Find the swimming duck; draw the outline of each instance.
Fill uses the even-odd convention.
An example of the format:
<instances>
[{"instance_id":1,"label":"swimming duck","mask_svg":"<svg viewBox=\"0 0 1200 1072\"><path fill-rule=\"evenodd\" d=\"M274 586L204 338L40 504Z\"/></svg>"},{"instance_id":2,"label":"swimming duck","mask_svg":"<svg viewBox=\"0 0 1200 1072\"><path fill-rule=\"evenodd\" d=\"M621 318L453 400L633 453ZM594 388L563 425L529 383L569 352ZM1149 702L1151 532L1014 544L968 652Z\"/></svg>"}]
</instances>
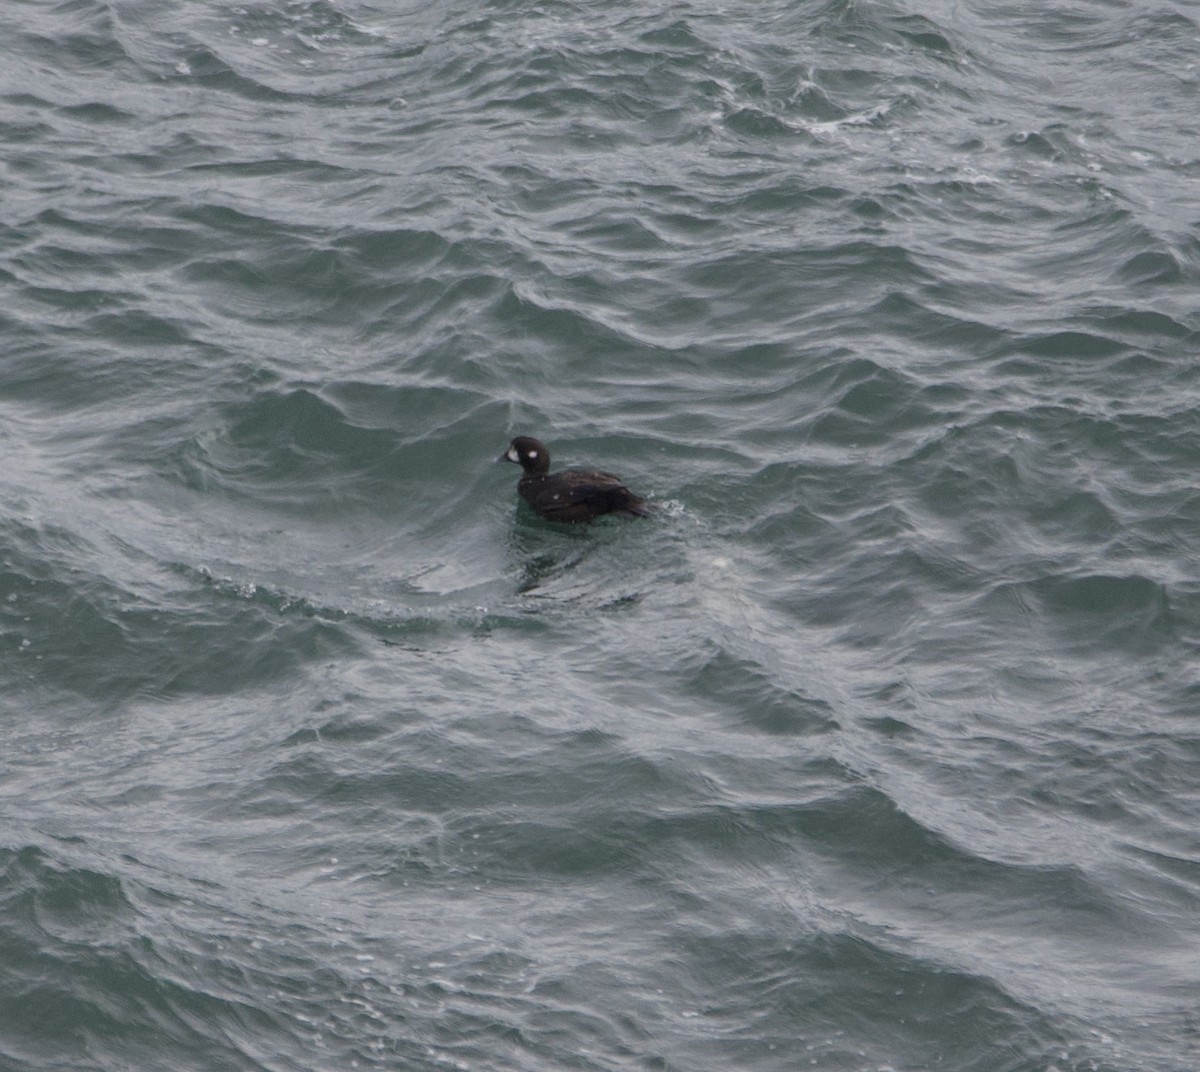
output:
<instances>
[{"instance_id":1,"label":"swimming duck","mask_svg":"<svg viewBox=\"0 0 1200 1072\"><path fill-rule=\"evenodd\" d=\"M523 473L518 484L518 491L522 499L543 519L563 523L585 522L608 513L634 517L648 516L649 510L644 500L630 491L618 476L598 470L568 469L553 474L549 473L550 455L543 443L533 437L517 436L498 460L507 460L521 465Z\"/></svg>"}]
</instances>

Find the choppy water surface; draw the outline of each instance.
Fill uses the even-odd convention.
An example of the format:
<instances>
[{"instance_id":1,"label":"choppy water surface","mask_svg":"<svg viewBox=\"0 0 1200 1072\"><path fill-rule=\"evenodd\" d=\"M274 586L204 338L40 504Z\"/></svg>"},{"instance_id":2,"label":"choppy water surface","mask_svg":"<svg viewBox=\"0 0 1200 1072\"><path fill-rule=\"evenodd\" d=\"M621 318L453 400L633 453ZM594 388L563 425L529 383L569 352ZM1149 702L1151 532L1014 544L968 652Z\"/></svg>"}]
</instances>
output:
<instances>
[{"instance_id":1,"label":"choppy water surface","mask_svg":"<svg viewBox=\"0 0 1200 1072\"><path fill-rule=\"evenodd\" d=\"M594 2L462 3L11 0L0 14L0 652L0 1069L890 1070L1187 1072L1200 1061L1200 581L1200 365L1200 11L1194 3ZM556 529L516 509L515 467L489 464L517 432L544 437L558 461L611 468L658 504L652 520Z\"/></svg>"}]
</instances>

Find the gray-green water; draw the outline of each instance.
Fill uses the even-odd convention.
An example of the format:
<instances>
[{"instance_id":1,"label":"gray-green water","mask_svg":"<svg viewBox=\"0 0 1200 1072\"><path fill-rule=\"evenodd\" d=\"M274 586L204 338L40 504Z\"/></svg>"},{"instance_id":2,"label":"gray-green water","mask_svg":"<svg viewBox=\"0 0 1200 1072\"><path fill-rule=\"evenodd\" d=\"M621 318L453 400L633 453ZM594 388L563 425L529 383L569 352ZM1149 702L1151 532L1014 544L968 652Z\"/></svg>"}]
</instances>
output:
<instances>
[{"instance_id":1,"label":"gray-green water","mask_svg":"<svg viewBox=\"0 0 1200 1072\"><path fill-rule=\"evenodd\" d=\"M1200 5L1189 2L511 2L6 0L0 27L0 1070L854 1070L858 1072L1191 1072L1200 1065L1200 364ZM555 529L516 510L516 468L490 462L519 431L544 437L559 462L612 468L658 505L652 520Z\"/></svg>"}]
</instances>

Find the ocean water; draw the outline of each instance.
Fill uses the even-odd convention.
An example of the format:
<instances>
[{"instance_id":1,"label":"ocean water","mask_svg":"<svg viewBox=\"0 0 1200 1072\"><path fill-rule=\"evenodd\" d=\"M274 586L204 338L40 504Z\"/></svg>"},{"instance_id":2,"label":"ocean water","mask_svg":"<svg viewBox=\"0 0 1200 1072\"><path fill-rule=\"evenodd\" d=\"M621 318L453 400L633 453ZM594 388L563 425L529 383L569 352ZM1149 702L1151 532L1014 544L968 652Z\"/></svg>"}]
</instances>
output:
<instances>
[{"instance_id":1,"label":"ocean water","mask_svg":"<svg viewBox=\"0 0 1200 1072\"><path fill-rule=\"evenodd\" d=\"M1195 1072L1200 1042L1200 4L1141 0L1059 2L452 0L438 4L366 0L6 0L0 22L0 1071L208 1070ZM651 519L553 527L517 507L515 467L491 462L518 433L544 438L556 462L613 469L656 505Z\"/></svg>"}]
</instances>

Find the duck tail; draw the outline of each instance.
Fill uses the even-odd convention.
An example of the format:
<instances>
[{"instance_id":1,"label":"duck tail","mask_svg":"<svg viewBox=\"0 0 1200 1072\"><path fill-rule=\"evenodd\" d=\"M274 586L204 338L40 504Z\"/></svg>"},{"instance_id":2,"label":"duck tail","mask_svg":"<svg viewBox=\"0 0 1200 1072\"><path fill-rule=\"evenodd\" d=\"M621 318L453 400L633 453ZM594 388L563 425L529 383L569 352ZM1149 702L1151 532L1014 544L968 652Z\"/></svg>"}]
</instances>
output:
<instances>
[{"instance_id":1,"label":"duck tail","mask_svg":"<svg viewBox=\"0 0 1200 1072\"><path fill-rule=\"evenodd\" d=\"M627 489L621 488L613 505L613 512L630 517L647 517L651 516L651 510L645 500L635 495Z\"/></svg>"}]
</instances>

